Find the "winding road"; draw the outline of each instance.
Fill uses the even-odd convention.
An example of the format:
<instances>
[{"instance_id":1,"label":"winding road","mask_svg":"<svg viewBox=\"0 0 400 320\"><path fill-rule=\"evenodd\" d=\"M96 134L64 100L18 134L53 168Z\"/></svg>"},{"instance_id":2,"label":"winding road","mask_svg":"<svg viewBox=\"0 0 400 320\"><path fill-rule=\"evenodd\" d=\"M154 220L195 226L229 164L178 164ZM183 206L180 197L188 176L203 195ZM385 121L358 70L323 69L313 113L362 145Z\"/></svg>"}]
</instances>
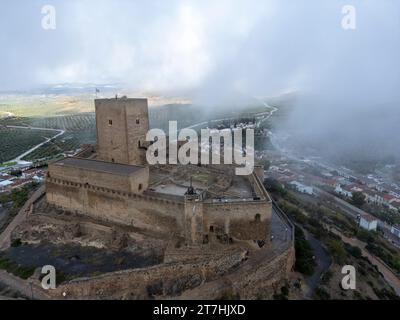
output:
<instances>
[{"instance_id":1,"label":"winding road","mask_svg":"<svg viewBox=\"0 0 400 320\"><path fill-rule=\"evenodd\" d=\"M269 108L273 110L255 114L255 116L264 116L265 114L265 117L258 121L256 125L258 127L259 127L261 123L269 119L278 109L275 107L269 106L266 102L259 100L266 108ZM232 120L237 119L237 117L227 117L229 118L224 118L212 120L209 120L194 124L186 128L190 129L208 124L210 122L216 122Z\"/></svg>"},{"instance_id":2,"label":"winding road","mask_svg":"<svg viewBox=\"0 0 400 320\"><path fill-rule=\"evenodd\" d=\"M7 128L24 129L34 130L51 131L56 131L59 133L54 136L50 138L47 138L46 140L30 149L12 160L9 161L12 162L16 162L19 164L24 164L27 162L22 161L22 157L23 158L29 154L43 145L56 138L64 134L66 130L58 129L42 128L38 127L20 126L18 126L8 125Z\"/></svg>"}]
</instances>

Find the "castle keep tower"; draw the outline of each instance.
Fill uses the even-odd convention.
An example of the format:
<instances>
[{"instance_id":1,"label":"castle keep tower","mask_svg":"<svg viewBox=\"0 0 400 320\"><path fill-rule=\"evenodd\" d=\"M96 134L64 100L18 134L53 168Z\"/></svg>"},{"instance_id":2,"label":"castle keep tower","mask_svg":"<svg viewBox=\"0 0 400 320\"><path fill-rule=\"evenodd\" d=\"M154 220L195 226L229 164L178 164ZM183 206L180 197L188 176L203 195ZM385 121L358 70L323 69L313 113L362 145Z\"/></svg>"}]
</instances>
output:
<instances>
[{"instance_id":1,"label":"castle keep tower","mask_svg":"<svg viewBox=\"0 0 400 320\"><path fill-rule=\"evenodd\" d=\"M149 129L148 104L147 99L128 98L101 99L96 99L95 103L98 151L98 158L103 161L134 165L144 165L147 163L146 158L146 148L144 147L145 137Z\"/></svg>"}]
</instances>

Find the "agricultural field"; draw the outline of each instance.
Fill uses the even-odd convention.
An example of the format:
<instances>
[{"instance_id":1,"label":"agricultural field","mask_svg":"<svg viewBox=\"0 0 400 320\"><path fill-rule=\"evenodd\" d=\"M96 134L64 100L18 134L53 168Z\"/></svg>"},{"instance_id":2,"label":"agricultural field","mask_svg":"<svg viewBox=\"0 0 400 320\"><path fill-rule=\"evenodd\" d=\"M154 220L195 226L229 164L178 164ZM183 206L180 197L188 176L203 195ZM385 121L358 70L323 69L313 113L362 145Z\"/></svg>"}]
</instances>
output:
<instances>
[{"instance_id":1,"label":"agricultural field","mask_svg":"<svg viewBox=\"0 0 400 320\"><path fill-rule=\"evenodd\" d=\"M20 118L18 123L18 118L14 118L14 122L22 125L26 125L35 127L44 128L56 129L75 132L82 131L95 130L95 113L82 113L80 114L70 115L50 117L40 118Z\"/></svg>"},{"instance_id":2,"label":"agricultural field","mask_svg":"<svg viewBox=\"0 0 400 320\"><path fill-rule=\"evenodd\" d=\"M27 100L23 97L19 97L14 101L11 99L5 100L0 98L0 125L5 130L11 130L11 128L6 128L3 126L19 126L65 130L64 134L46 143L23 158L24 161L50 160L59 156L66 152L73 152L78 149L84 144L95 143L96 137L95 116L94 112L81 112L85 110L94 111L93 101L86 100L81 97L76 98L70 97L58 97L54 99L36 97L32 97L32 100ZM15 129L11 132L4 131L0 141L1 148L0 153L0 163L13 159L24 152L50 138L58 133L57 131L44 131L45 135L41 130ZM33 135L27 134L31 132L35 133ZM14 144L16 138L18 143Z\"/></svg>"},{"instance_id":3,"label":"agricultural field","mask_svg":"<svg viewBox=\"0 0 400 320\"><path fill-rule=\"evenodd\" d=\"M36 118L58 116L68 115L86 112L94 112L94 103L92 95L69 96L65 95L8 95L6 96L0 96L0 119L5 116L12 115L18 117Z\"/></svg>"},{"instance_id":4,"label":"agricultural field","mask_svg":"<svg viewBox=\"0 0 400 320\"><path fill-rule=\"evenodd\" d=\"M27 122L32 126L46 128L62 129L66 131L64 134L45 144L23 158L24 161L47 160L66 152L72 152L80 148L84 144L92 144L96 142L96 136L95 117L94 113L83 113L81 114L35 119L29 119L24 121Z\"/></svg>"},{"instance_id":5,"label":"agricultural field","mask_svg":"<svg viewBox=\"0 0 400 320\"><path fill-rule=\"evenodd\" d=\"M84 144L92 144L96 142L96 135L94 131L66 133L65 134L45 144L23 158L22 160L29 161L43 161L50 160L56 158L63 153L72 152L80 148Z\"/></svg>"},{"instance_id":6,"label":"agricultural field","mask_svg":"<svg viewBox=\"0 0 400 320\"><path fill-rule=\"evenodd\" d=\"M12 128L8 128L0 127L0 163L7 162L15 158L24 153L24 152L50 138L57 134L57 131L39 130L20 129Z\"/></svg>"}]
</instances>

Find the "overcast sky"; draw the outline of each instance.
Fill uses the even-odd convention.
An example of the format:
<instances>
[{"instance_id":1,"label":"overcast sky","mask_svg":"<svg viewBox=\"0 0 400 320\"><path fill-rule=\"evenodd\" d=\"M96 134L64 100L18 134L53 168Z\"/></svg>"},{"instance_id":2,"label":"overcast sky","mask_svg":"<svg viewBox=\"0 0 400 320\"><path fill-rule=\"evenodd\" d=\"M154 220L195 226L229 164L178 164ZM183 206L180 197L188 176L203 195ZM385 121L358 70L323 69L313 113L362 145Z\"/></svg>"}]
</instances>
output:
<instances>
[{"instance_id":1,"label":"overcast sky","mask_svg":"<svg viewBox=\"0 0 400 320\"><path fill-rule=\"evenodd\" d=\"M121 82L135 89L175 91L191 90L211 97L236 92L253 95L267 95L289 90L313 90L316 84L323 90L332 90L331 86L339 86L340 90L361 93L374 88L376 99L388 98L399 84L400 18L400 4L398 0L346 0L281 0L237 1L233 0L195 1L70 0L66 1L18 0L2 0L0 16L0 86L3 90L28 88L39 85L71 82L94 83ZM342 7L351 3L357 10L357 29L352 31L341 29ZM41 25L42 15L41 10L48 3L56 8L56 30L44 30Z\"/></svg>"},{"instance_id":2,"label":"overcast sky","mask_svg":"<svg viewBox=\"0 0 400 320\"><path fill-rule=\"evenodd\" d=\"M22 89L61 83L122 83L128 89L155 93L186 94L198 101L210 104L240 95L247 96L269 96L295 90L304 95L291 119L292 127L298 126L305 137L321 137L358 143L378 139L378 144L384 142L400 152L399 116L400 78L400 0L244 0L192 1L70 0L66 1L14 0L2 0L0 7L0 91ZM42 29L42 5L53 5L56 10L56 30ZM342 29L343 5L353 5L356 9L356 30Z\"/></svg>"}]
</instances>

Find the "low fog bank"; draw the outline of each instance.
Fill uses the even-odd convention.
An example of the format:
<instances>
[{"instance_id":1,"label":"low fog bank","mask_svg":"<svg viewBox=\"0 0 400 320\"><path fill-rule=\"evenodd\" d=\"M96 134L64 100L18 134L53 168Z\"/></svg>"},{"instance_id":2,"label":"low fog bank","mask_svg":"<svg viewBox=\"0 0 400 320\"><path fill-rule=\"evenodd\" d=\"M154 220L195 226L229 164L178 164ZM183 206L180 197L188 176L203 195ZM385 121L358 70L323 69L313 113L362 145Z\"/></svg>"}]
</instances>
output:
<instances>
[{"instance_id":1,"label":"low fog bank","mask_svg":"<svg viewBox=\"0 0 400 320\"><path fill-rule=\"evenodd\" d=\"M304 156L320 156L337 163L348 165L353 163L390 164L400 163L400 130L399 126L400 112L400 102L395 100L370 103L368 101L362 102L358 99L351 100L337 99L331 96L321 96L312 95L308 96L300 96L288 103L282 103L286 113L284 120L276 127L280 133L289 133L288 146L302 152ZM364 96L369 96L367 91ZM279 106L279 102L275 103Z\"/></svg>"}]
</instances>

